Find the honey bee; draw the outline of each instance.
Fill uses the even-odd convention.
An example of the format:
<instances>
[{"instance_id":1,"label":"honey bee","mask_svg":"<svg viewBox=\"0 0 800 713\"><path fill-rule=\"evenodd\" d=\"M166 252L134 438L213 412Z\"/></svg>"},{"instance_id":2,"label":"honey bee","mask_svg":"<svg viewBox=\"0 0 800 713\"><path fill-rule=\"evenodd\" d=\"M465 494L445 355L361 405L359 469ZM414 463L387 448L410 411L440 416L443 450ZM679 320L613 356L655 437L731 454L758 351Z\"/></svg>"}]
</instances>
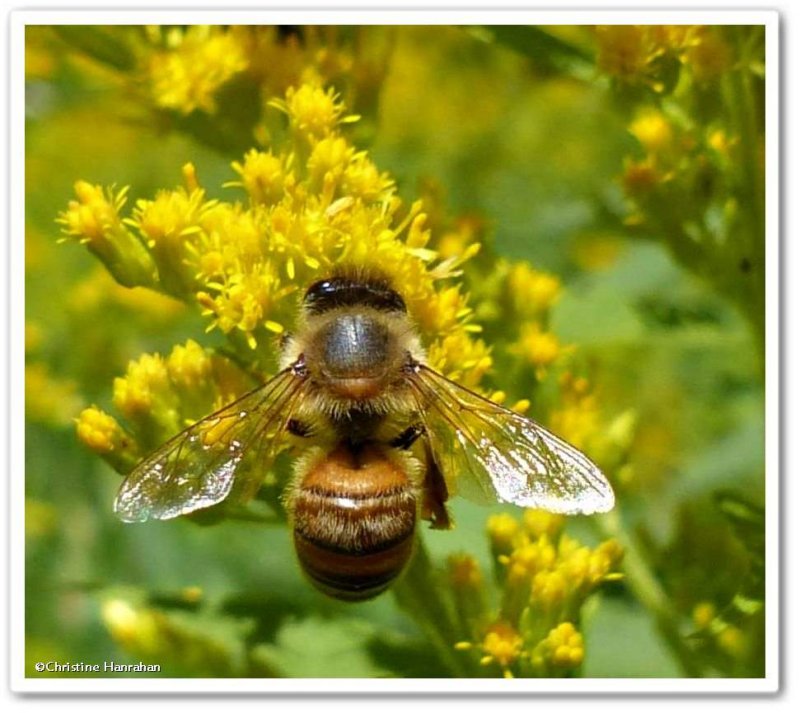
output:
<instances>
[{"instance_id":1,"label":"honey bee","mask_svg":"<svg viewBox=\"0 0 800 713\"><path fill-rule=\"evenodd\" d=\"M335 598L357 602L380 594L399 576L411 557L417 520L428 520L433 528L450 528L446 500L455 493L484 504L503 502L568 514L587 514L611 510L615 496L606 478L586 456L533 421L476 394L430 369L403 299L384 275L344 270L311 285L304 294L296 332L283 340L279 372L271 380L183 431L142 461L125 479L114 503L115 513L126 522L173 518L228 500L243 503L256 494L274 457L288 445L301 451L283 495L301 568L317 588Z\"/></svg>"}]
</instances>

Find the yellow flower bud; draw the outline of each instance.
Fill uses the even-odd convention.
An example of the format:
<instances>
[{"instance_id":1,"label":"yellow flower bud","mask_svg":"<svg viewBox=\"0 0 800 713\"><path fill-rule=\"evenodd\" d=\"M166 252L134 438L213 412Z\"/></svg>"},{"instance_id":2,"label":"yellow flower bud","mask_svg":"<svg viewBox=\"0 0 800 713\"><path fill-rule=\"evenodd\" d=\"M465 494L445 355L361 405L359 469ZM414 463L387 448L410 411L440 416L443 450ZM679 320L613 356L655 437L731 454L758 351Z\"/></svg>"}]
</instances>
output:
<instances>
[{"instance_id":1,"label":"yellow flower bud","mask_svg":"<svg viewBox=\"0 0 800 713\"><path fill-rule=\"evenodd\" d=\"M487 531L491 544L492 552L496 554L507 554L511 552L520 530L520 526L517 520L509 514L505 513L489 516L487 523Z\"/></svg>"},{"instance_id":2,"label":"yellow flower bud","mask_svg":"<svg viewBox=\"0 0 800 713\"><path fill-rule=\"evenodd\" d=\"M571 622L563 622L550 631L545 639L538 645L532 658L537 658L547 665L559 668L571 669L576 668L583 662L584 654L584 648L583 637Z\"/></svg>"},{"instance_id":3,"label":"yellow flower bud","mask_svg":"<svg viewBox=\"0 0 800 713\"><path fill-rule=\"evenodd\" d=\"M523 525L526 531L532 538L537 539L543 535L545 535L552 540L555 540L562 530L565 520L564 516L552 513L539 509L528 508L523 511Z\"/></svg>"},{"instance_id":4,"label":"yellow flower bud","mask_svg":"<svg viewBox=\"0 0 800 713\"><path fill-rule=\"evenodd\" d=\"M483 639L482 648L485 654L481 660L482 664L487 665L494 662L506 669L518 659L522 649L523 640L519 633L507 622L500 621L491 625Z\"/></svg>"},{"instance_id":5,"label":"yellow flower bud","mask_svg":"<svg viewBox=\"0 0 800 713\"><path fill-rule=\"evenodd\" d=\"M187 388L196 388L204 384L211 372L211 359L205 350L198 344L192 340L187 340L185 346L179 345L174 347L167 360L166 364L170 380L175 384Z\"/></svg>"},{"instance_id":6,"label":"yellow flower bud","mask_svg":"<svg viewBox=\"0 0 800 713\"><path fill-rule=\"evenodd\" d=\"M99 453L106 453L116 450L120 445L124 437L123 431L120 425L112 416L93 406L82 411L76 422L77 433L80 440L91 449Z\"/></svg>"}]
</instances>

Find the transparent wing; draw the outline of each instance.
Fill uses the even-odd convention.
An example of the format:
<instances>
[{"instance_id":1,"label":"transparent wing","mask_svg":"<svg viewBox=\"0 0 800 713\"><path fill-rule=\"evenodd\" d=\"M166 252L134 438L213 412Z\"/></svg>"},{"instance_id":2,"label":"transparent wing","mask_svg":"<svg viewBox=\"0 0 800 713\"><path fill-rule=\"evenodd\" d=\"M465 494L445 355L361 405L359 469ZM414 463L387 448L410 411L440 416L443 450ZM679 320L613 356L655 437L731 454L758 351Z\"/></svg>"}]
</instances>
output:
<instances>
[{"instance_id":1,"label":"transparent wing","mask_svg":"<svg viewBox=\"0 0 800 713\"><path fill-rule=\"evenodd\" d=\"M600 471L586 456L533 421L479 396L420 364L407 379L414 393L436 462L444 477L450 493L457 493L478 502L489 503L500 501L567 514L587 514L611 510L615 500L611 486Z\"/></svg>"},{"instance_id":2,"label":"transparent wing","mask_svg":"<svg viewBox=\"0 0 800 713\"><path fill-rule=\"evenodd\" d=\"M219 503L231 494L234 487L237 499L245 500L254 495L264 478L265 471L278 451L286 425L303 390L304 381L290 366L263 385L213 414L199 421L174 437L144 460L126 477L114 502L115 513L125 522L139 522L151 519L168 519Z\"/></svg>"}]
</instances>

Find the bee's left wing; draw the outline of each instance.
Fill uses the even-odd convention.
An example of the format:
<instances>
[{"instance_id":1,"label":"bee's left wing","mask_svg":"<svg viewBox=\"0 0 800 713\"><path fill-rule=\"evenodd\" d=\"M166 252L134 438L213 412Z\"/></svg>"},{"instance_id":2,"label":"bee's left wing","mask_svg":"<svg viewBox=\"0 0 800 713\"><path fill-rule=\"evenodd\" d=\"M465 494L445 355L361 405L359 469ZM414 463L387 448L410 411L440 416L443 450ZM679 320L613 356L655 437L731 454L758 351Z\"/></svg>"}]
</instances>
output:
<instances>
[{"instance_id":1,"label":"bee's left wing","mask_svg":"<svg viewBox=\"0 0 800 713\"><path fill-rule=\"evenodd\" d=\"M236 500L244 501L253 496L263 481L266 470L277 453L287 424L298 400L302 396L304 381L291 366L261 386L211 415L199 421L174 437L137 465L124 481L114 502L114 512L125 522L139 522L151 519L169 519L217 504L234 493Z\"/></svg>"},{"instance_id":2,"label":"bee's left wing","mask_svg":"<svg viewBox=\"0 0 800 713\"><path fill-rule=\"evenodd\" d=\"M500 501L567 514L588 514L608 511L614 506L615 498L611 486L595 464L579 451L531 420L498 405L449 380L421 363L410 370L407 380L413 391L434 457L451 494L457 493L475 501L489 503Z\"/></svg>"}]
</instances>

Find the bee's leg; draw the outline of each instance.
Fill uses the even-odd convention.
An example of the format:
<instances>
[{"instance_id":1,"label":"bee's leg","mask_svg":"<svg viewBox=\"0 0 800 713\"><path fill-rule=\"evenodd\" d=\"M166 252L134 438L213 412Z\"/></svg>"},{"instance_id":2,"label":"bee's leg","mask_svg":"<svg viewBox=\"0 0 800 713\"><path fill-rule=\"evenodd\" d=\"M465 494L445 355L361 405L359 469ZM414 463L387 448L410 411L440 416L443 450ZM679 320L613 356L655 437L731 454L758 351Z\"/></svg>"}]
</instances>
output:
<instances>
[{"instance_id":1,"label":"bee's leg","mask_svg":"<svg viewBox=\"0 0 800 713\"><path fill-rule=\"evenodd\" d=\"M424 428L421 424L417 423L407 428L392 440L389 444L391 446L402 450L406 450L410 448L424 432Z\"/></svg>"},{"instance_id":2,"label":"bee's leg","mask_svg":"<svg viewBox=\"0 0 800 713\"><path fill-rule=\"evenodd\" d=\"M286 426L286 430L291 434L297 437L304 438L310 437L312 434L312 430L310 425L304 422L294 418L290 418Z\"/></svg>"},{"instance_id":3,"label":"bee's leg","mask_svg":"<svg viewBox=\"0 0 800 713\"><path fill-rule=\"evenodd\" d=\"M423 491L421 509L421 518L431 521L431 529L450 529L453 525L446 506L446 502L449 496L446 483L440 470L433 456L430 446L426 440L425 447L425 475L423 483Z\"/></svg>"}]
</instances>

